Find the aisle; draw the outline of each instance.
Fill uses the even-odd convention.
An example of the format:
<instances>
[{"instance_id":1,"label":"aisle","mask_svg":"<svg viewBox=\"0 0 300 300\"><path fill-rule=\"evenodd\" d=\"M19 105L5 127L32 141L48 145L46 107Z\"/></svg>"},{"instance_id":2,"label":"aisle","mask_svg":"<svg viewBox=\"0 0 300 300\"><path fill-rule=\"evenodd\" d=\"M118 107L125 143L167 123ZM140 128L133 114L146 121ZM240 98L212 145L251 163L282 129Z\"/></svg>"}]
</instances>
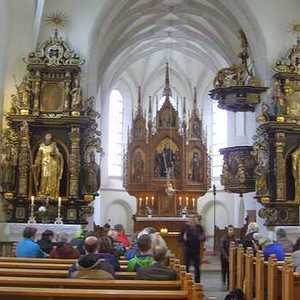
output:
<instances>
[{"instance_id":1,"label":"aisle","mask_svg":"<svg viewBox=\"0 0 300 300\"><path fill-rule=\"evenodd\" d=\"M228 292L224 290L224 287L222 283L221 276L221 268L219 258L218 256L209 256L205 258L207 258L208 262L203 265L201 283L202 283L204 288L205 296L213 296L217 297L217 300L224 300L225 297Z\"/></svg>"}]
</instances>

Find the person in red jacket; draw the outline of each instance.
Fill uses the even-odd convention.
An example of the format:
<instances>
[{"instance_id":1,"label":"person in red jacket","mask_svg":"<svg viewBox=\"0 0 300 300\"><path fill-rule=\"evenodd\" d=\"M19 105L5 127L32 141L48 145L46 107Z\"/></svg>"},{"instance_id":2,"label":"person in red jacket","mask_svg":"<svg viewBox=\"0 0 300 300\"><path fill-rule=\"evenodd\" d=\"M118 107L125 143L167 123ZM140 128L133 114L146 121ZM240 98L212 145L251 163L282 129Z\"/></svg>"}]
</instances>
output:
<instances>
[{"instance_id":1,"label":"person in red jacket","mask_svg":"<svg viewBox=\"0 0 300 300\"><path fill-rule=\"evenodd\" d=\"M117 232L116 241L120 242L125 248L128 248L130 246L130 242L127 237L123 226L124 225L118 224L114 226L114 230Z\"/></svg>"},{"instance_id":2,"label":"person in red jacket","mask_svg":"<svg viewBox=\"0 0 300 300\"><path fill-rule=\"evenodd\" d=\"M57 245L50 253L50 258L66 258L64 259L73 258L77 258L80 256L80 252L71 245L68 241L68 237L66 234L62 234L60 241Z\"/></svg>"}]
</instances>

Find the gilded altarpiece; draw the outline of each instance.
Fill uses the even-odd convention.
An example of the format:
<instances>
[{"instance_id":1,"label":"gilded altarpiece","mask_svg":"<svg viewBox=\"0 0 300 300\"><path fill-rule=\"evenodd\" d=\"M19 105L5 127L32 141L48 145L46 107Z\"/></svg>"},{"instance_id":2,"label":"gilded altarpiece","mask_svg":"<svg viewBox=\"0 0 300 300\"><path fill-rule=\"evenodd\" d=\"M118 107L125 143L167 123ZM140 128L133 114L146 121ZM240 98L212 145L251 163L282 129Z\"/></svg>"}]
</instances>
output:
<instances>
[{"instance_id":1,"label":"gilded altarpiece","mask_svg":"<svg viewBox=\"0 0 300 300\"><path fill-rule=\"evenodd\" d=\"M206 193L210 186L209 158L207 153L206 138L203 133L202 124L197 107L196 94L193 109L187 121L185 107L183 109L183 118L180 120L178 111L173 106L170 101L171 93L169 82L168 65L166 75L166 84L163 95L164 102L153 119L151 98L149 102L148 120L147 121L142 109L141 98L141 93L139 93L137 110L132 125L131 131L128 138L128 145L124 161L124 185L129 194L135 196L137 200L137 209L136 218L149 216L155 218L166 217L181 218L183 214L190 215L197 215L197 199ZM176 227L169 223L169 230ZM153 227L155 222L151 222Z\"/></svg>"},{"instance_id":2,"label":"gilded altarpiece","mask_svg":"<svg viewBox=\"0 0 300 300\"><path fill-rule=\"evenodd\" d=\"M38 215L39 207L44 206L47 210L47 217L42 220L52 223L57 215L57 208L60 201L62 218L64 223L86 223L86 218L93 212L90 204L94 199L100 187L100 166L95 159L102 154L100 133L97 127L97 119L99 115L94 111L95 103L93 96L87 99L83 98L80 83L81 64L85 63L55 31L54 35L40 45L36 51L29 54L24 60L27 67L27 72L21 83L16 85L16 94L12 96L11 109L6 118L8 126L3 132L1 150L1 191L5 199L8 222L27 222L32 207L38 221L42 221Z\"/></svg>"},{"instance_id":3,"label":"gilded altarpiece","mask_svg":"<svg viewBox=\"0 0 300 300\"><path fill-rule=\"evenodd\" d=\"M286 56L278 60L274 66L272 107L264 105L262 109L262 113L258 118L259 126L255 137L254 152L257 163L256 171L257 175L256 186L257 197L264 206L259 213L261 217L265 218L267 225L299 225L300 187L300 122L300 94L299 90L300 82L300 41L298 40L297 44L289 50Z\"/></svg>"}]
</instances>

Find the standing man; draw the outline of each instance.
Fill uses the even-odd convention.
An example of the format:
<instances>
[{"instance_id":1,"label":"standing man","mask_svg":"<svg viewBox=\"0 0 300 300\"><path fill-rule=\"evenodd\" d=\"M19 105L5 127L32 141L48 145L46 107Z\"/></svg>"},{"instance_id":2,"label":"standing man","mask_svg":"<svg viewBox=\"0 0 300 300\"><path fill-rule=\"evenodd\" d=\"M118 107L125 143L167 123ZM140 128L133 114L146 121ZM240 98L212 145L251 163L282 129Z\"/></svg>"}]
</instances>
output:
<instances>
[{"instance_id":1,"label":"standing man","mask_svg":"<svg viewBox=\"0 0 300 300\"><path fill-rule=\"evenodd\" d=\"M201 261L200 257L201 243L205 241L205 233L203 227L199 223L198 217L192 217L188 222L181 234L181 239L183 243L184 258L186 266L186 272L189 272L189 267L193 262L194 268L195 278L195 282L200 283L200 265Z\"/></svg>"},{"instance_id":2,"label":"standing man","mask_svg":"<svg viewBox=\"0 0 300 300\"><path fill-rule=\"evenodd\" d=\"M228 289L229 281L229 250L231 242L235 242L236 240L234 229L235 228L231 225L230 224L227 228L227 232L222 237L220 241L220 252L221 264L222 280L225 287L226 284L226 280L227 282L227 287Z\"/></svg>"}]
</instances>

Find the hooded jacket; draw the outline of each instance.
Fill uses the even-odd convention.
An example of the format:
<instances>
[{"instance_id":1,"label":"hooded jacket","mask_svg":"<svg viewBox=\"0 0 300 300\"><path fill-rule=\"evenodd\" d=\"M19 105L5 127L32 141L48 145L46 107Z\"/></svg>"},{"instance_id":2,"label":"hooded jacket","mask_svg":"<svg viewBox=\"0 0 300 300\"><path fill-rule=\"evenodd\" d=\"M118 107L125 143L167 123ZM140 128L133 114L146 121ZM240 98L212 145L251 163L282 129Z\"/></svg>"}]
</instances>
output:
<instances>
[{"instance_id":1,"label":"hooded jacket","mask_svg":"<svg viewBox=\"0 0 300 300\"><path fill-rule=\"evenodd\" d=\"M128 271L131 272L135 272L139 269L142 268L146 268L152 265L154 261L153 257L149 255L136 255L131 259L129 260L128 265Z\"/></svg>"},{"instance_id":2,"label":"hooded jacket","mask_svg":"<svg viewBox=\"0 0 300 300\"><path fill-rule=\"evenodd\" d=\"M69 277L73 278L90 279L97 279L110 280L114 279L114 271L112 266L103 259L99 259L97 255L95 254L86 254L88 255L81 256L71 267L69 271Z\"/></svg>"}]
</instances>

